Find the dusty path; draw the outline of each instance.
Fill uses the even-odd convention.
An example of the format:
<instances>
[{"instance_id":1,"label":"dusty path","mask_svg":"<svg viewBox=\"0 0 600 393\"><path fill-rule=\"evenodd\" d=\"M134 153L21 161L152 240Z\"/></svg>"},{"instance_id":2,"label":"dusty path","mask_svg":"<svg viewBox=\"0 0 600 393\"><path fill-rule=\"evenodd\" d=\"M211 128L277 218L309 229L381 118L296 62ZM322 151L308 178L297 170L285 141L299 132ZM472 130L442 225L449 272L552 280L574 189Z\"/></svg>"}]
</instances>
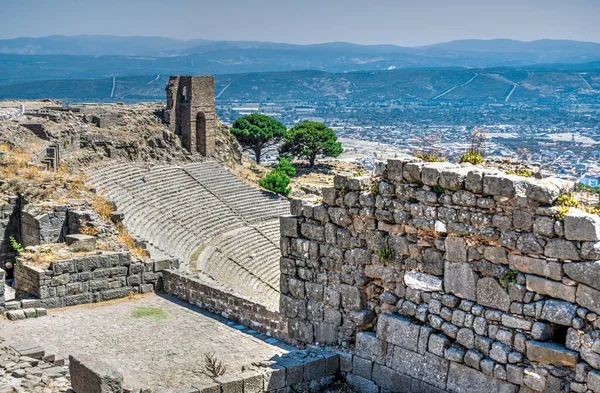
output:
<instances>
[{"instance_id":1,"label":"dusty path","mask_svg":"<svg viewBox=\"0 0 600 393\"><path fill-rule=\"evenodd\" d=\"M151 387L154 392L175 392L169 389L202 385L210 380L203 372L203 355L208 352L214 352L228 367L228 372L240 372L242 366L258 361L262 361L287 352L291 348L271 339L266 342L267 337L258 335L240 326L228 326L226 320L166 296L151 295L135 300L123 300L108 304L85 305L50 311L47 317L10 322L6 320L0 320L0 335L9 342L35 342L50 352L66 356L72 353L85 353L109 362L125 376L125 386ZM153 307L166 313L166 319L147 317L135 318L133 312L141 307Z\"/></svg>"}]
</instances>

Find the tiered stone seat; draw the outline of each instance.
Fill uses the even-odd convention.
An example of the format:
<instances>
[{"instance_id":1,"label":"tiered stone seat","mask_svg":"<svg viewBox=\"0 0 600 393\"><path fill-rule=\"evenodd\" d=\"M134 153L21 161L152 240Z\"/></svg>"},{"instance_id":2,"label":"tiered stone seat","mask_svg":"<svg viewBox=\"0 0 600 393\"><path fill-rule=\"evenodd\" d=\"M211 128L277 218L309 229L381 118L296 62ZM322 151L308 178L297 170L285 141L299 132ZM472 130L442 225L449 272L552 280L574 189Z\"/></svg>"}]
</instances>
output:
<instances>
[{"instance_id":1,"label":"tiered stone seat","mask_svg":"<svg viewBox=\"0 0 600 393\"><path fill-rule=\"evenodd\" d=\"M279 216L289 214L289 202L274 195L251 187L238 179L218 163L210 161L182 166L159 166L148 169L128 164L117 164L98 168L91 173L92 182L99 193L116 203L118 210L124 214L124 223L131 235L146 242L152 258L174 257L179 259L184 265L196 266L200 274L214 280L222 286L270 307L277 307L279 291ZM199 260L190 261L192 255ZM201 254L199 259L195 254Z\"/></svg>"},{"instance_id":2,"label":"tiered stone seat","mask_svg":"<svg viewBox=\"0 0 600 393\"><path fill-rule=\"evenodd\" d=\"M253 222L265 220L284 215L289 214L289 203L285 200L271 193L253 188L237 179L234 175L227 171L223 171L219 164L215 162L199 163L187 164L184 167L187 172L201 183L207 186L212 192L240 214L248 221Z\"/></svg>"}]
</instances>

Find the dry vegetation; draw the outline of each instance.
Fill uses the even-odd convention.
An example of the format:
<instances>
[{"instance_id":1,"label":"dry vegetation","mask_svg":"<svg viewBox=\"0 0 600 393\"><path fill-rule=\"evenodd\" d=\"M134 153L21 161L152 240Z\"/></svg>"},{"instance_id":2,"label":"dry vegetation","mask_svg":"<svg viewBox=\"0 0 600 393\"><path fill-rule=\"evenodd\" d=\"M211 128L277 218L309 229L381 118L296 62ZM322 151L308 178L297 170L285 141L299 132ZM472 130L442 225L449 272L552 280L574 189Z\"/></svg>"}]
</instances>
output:
<instances>
[{"instance_id":1,"label":"dry vegetation","mask_svg":"<svg viewBox=\"0 0 600 393\"><path fill-rule=\"evenodd\" d=\"M85 200L91 193L85 186L83 173L79 172L75 173L66 167L61 167L56 171L49 170L43 165L32 163L33 155L23 148L17 147L12 149L5 143L0 145L0 178L2 182L0 189L2 193L15 195L19 194L24 196L31 201L44 201L51 200L58 203L63 203L69 200Z\"/></svg>"},{"instance_id":2,"label":"dry vegetation","mask_svg":"<svg viewBox=\"0 0 600 393\"><path fill-rule=\"evenodd\" d=\"M138 246L135 241L128 233L126 227L121 223L117 223L116 228L118 233L117 236L117 240L122 244L126 246L132 254L132 255L136 256L140 258L145 258L149 257L147 251L143 248Z\"/></svg>"}]
</instances>

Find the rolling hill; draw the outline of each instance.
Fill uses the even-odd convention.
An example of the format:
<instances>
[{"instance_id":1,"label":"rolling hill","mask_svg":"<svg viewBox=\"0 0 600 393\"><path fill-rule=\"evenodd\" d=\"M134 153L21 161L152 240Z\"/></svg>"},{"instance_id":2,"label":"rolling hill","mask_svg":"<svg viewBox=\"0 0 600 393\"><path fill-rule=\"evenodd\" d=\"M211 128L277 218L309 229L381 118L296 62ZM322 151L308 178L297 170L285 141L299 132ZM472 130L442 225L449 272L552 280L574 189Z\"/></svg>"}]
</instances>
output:
<instances>
[{"instance_id":1,"label":"rolling hill","mask_svg":"<svg viewBox=\"0 0 600 393\"><path fill-rule=\"evenodd\" d=\"M566 103L600 103L600 63L591 63L586 65L507 68L455 69L414 69L383 71L332 73L321 71L293 71L216 75L217 100L257 102L272 101L306 101L387 102L437 104L447 102L474 103L543 103L547 104ZM114 90L112 77L63 80L43 80L0 84L0 99L18 98L29 99L52 98L74 102L89 101L108 102L123 101L128 102L164 100L164 88L169 74L114 77Z\"/></svg>"}]
</instances>

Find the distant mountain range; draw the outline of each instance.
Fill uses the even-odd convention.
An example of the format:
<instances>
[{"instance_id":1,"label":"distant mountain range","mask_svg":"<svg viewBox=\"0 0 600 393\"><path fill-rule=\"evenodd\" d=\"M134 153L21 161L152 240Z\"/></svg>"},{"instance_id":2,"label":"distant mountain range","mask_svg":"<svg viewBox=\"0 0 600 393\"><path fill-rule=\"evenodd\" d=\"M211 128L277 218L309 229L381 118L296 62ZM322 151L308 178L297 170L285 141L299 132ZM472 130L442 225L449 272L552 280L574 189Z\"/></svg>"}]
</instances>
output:
<instances>
[{"instance_id":1,"label":"distant mountain range","mask_svg":"<svg viewBox=\"0 0 600 393\"><path fill-rule=\"evenodd\" d=\"M55 98L73 101L134 101L164 99L164 84L170 75L211 74L217 75L217 93L223 90L220 99L269 100L355 100L372 102L383 100L438 102L459 101L505 103L537 101L542 102L598 103L600 87L600 43L557 40L543 40L528 42L509 40L464 40L411 48L392 45L361 45L339 42L310 45L241 41L179 40L161 37L84 36L57 36L0 40L0 98Z\"/></svg>"},{"instance_id":2,"label":"distant mountain range","mask_svg":"<svg viewBox=\"0 0 600 393\"><path fill-rule=\"evenodd\" d=\"M135 67L145 67L151 59L157 67L167 66L179 70L216 73L277 71L312 69L334 72L424 67L476 67L521 66L551 63L582 63L600 61L600 43L559 40L541 40L529 42L502 39L492 40L463 40L418 47L404 47L392 45L359 45L341 42L305 45L266 42L238 41L180 40L162 37L132 37L81 35L77 36L53 36L34 38L20 38L0 40L0 61L6 60L6 55L50 56L78 56L70 60L89 62L85 57L90 57L99 64L106 63L120 57L123 62L135 63ZM106 69L107 73L118 73L122 71L118 66L116 70ZM42 58L45 63L54 59Z\"/></svg>"}]
</instances>

